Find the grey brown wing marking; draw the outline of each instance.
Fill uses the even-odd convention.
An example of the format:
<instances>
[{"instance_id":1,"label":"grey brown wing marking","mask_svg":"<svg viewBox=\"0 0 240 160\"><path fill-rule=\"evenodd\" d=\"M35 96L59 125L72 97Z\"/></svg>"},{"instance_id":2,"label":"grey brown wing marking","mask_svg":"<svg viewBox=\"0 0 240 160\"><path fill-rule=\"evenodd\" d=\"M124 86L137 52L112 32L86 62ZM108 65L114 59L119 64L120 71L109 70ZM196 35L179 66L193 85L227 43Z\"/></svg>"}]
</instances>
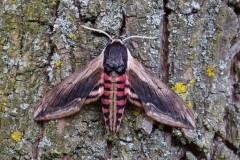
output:
<instances>
[{"instance_id":1,"label":"grey brown wing marking","mask_svg":"<svg viewBox=\"0 0 240 160\"><path fill-rule=\"evenodd\" d=\"M129 63L129 67L127 72L128 80L130 85L141 101L144 109L147 115L159 122L165 124L172 126L186 128L193 128L195 124L194 125L193 115L189 108L185 104L181 98L175 93L165 84L154 75L150 72L136 60L130 57Z\"/></svg>"},{"instance_id":2,"label":"grey brown wing marking","mask_svg":"<svg viewBox=\"0 0 240 160\"><path fill-rule=\"evenodd\" d=\"M47 120L61 118L71 115L79 111L84 104L89 103L97 98L89 100L88 96L92 94L91 93L98 85L102 83L102 76L103 72L102 63L102 56L100 56L91 61L89 64L78 71L74 73L65 79L60 83L44 95L44 97L37 103L33 118L36 120ZM98 97L101 96L101 89L98 88L97 93L98 93Z\"/></svg>"}]
</instances>

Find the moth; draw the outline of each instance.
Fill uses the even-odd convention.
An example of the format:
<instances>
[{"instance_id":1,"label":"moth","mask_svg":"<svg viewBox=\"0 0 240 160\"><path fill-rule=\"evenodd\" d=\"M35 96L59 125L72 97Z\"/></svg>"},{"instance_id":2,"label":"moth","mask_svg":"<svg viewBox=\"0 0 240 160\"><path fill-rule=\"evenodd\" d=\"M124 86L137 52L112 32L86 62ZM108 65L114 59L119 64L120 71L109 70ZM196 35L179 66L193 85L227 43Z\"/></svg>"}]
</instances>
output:
<instances>
[{"instance_id":1,"label":"moth","mask_svg":"<svg viewBox=\"0 0 240 160\"><path fill-rule=\"evenodd\" d=\"M193 115L190 109L185 105L184 101L165 84L139 62L131 56L130 52L124 44L125 41L131 38L147 38L151 39L150 37L132 36L123 40L119 39L112 39L108 34L103 31L83 26L84 28L105 34L112 41L103 49L102 53L85 66L68 77L61 82L52 89L47 92L37 104L34 112L33 119L36 121L43 121L62 118L72 115L80 111L84 105L91 103L101 98L102 106L102 110L106 127L112 135L115 135L119 129L123 116L126 100L138 107L142 107L147 115L148 116L160 123L175 127L186 128L194 128L195 125Z\"/></svg>"}]
</instances>

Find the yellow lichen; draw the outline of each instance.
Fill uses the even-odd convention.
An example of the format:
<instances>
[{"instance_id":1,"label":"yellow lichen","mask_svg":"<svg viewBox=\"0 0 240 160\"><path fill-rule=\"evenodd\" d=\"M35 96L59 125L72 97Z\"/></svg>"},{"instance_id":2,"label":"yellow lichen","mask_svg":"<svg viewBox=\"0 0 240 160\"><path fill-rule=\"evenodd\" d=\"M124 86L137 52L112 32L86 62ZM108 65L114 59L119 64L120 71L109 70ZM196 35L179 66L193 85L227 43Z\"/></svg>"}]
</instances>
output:
<instances>
[{"instance_id":1,"label":"yellow lichen","mask_svg":"<svg viewBox=\"0 0 240 160\"><path fill-rule=\"evenodd\" d=\"M61 66L62 62L60 59L58 60L54 63L54 66L57 68Z\"/></svg>"},{"instance_id":2,"label":"yellow lichen","mask_svg":"<svg viewBox=\"0 0 240 160\"><path fill-rule=\"evenodd\" d=\"M186 92L187 88L187 86L181 82L177 82L172 88L174 92L179 93L181 93Z\"/></svg>"},{"instance_id":3,"label":"yellow lichen","mask_svg":"<svg viewBox=\"0 0 240 160\"><path fill-rule=\"evenodd\" d=\"M109 136L105 139L109 142L113 142L113 140L114 140L112 136L111 135Z\"/></svg>"},{"instance_id":4,"label":"yellow lichen","mask_svg":"<svg viewBox=\"0 0 240 160\"><path fill-rule=\"evenodd\" d=\"M138 142L140 140L136 139L138 138L134 136L133 140L135 141L133 142Z\"/></svg>"},{"instance_id":5,"label":"yellow lichen","mask_svg":"<svg viewBox=\"0 0 240 160\"><path fill-rule=\"evenodd\" d=\"M20 141L21 139L21 132L17 131L16 131L11 134L11 138L16 141Z\"/></svg>"},{"instance_id":6,"label":"yellow lichen","mask_svg":"<svg viewBox=\"0 0 240 160\"><path fill-rule=\"evenodd\" d=\"M70 39L73 39L74 38L74 34L70 33L69 36Z\"/></svg>"},{"instance_id":7,"label":"yellow lichen","mask_svg":"<svg viewBox=\"0 0 240 160\"><path fill-rule=\"evenodd\" d=\"M0 100L0 107L5 107L7 104L5 102L1 102Z\"/></svg>"},{"instance_id":8,"label":"yellow lichen","mask_svg":"<svg viewBox=\"0 0 240 160\"><path fill-rule=\"evenodd\" d=\"M194 85L196 81L193 79L189 81L190 83L190 84Z\"/></svg>"},{"instance_id":9,"label":"yellow lichen","mask_svg":"<svg viewBox=\"0 0 240 160\"><path fill-rule=\"evenodd\" d=\"M206 70L206 74L210 77L213 77L215 75L214 70L212 66L208 65Z\"/></svg>"},{"instance_id":10,"label":"yellow lichen","mask_svg":"<svg viewBox=\"0 0 240 160\"><path fill-rule=\"evenodd\" d=\"M136 106L133 112L134 115L137 116L140 114L141 109L137 107Z\"/></svg>"},{"instance_id":11,"label":"yellow lichen","mask_svg":"<svg viewBox=\"0 0 240 160\"><path fill-rule=\"evenodd\" d=\"M191 108L193 107L193 105L191 101L188 101L187 104L188 107Z\"/></svg>"},{"instance_id":12,"label":"yellow lichen","mask_svg":"<svg viewBox=\"0 0 240 160\"><path fill-rule=\"evenodd\" d=\"M127 117L124 117L123 120L124 122L128 122L128 121Z\"/></svg>"},{"instance_id":13,"label":"yellow lichen","mask_svg":"<svg viewBox=\"0 0 240 160\"><path fill-rule=\"evenodd\" d=\"M5 90L1 90L0 94L3 95L5 95Z\"/></svg>"},{"instance_id":14,"label":"yellow lichen","mask_svg":"<svg viewBox=\"0 0 240 160\"><path fill-rule=\"evenodd\" d=\"M131 122L127 123L130 125L128 126L133 126L133 123Z\"/></svg>"}]
</instances>

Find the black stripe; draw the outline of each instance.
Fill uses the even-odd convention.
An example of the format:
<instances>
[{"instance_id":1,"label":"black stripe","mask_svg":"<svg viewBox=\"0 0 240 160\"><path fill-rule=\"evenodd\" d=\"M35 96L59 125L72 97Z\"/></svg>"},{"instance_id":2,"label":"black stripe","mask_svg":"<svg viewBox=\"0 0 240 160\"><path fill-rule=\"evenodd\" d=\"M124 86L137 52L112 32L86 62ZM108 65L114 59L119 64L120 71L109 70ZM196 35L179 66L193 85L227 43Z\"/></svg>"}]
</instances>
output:
<instances>
[{"instance_id":1,"label":"black stripe","mask_svg":"<svg viewBox=\"0 0 240 160\"><path fill-rule=\"evenodd\" d=\"M130 85L125 85L125 89L126 88L130 89L130 92L135 93L135 92Z\"/></svg>"},{"instance_id":2,"label":"black stripe","mask_svg":"<svg viewBox=\"0 0 240 160\"><path fill-rule=\"evenodd\" d=\"M112 82L109 80L104 80L104 84L105 83L111 84Z\"/></svg>"},{"instance_id":3,"label":"black stripe","mask_svg":"<svg viewBox=\"0 0 240 160\"><path fill-rule=\"evenodd\" d=\"M102 104L102 107L105 109L109 109L109 105L106 105Z\"/></svg>"},{"instance_id":4,"label":"black stripe","mask_svg":"<svg viewBox=\"0 0 240 160\"><path fill-rule=\"evenodd\" d=\"M104 113L104 117L107 118L109 117L109 112L105 112L107 113Z\"/></svg>"},{"instance_id":5,"label":"black stripe","mask_svg":"<svg viewBox=\"0 0 240 160\"><path fill-rule=\"evenodd\" d=\"M125 100L126 96L118 96L116 97L117 101L121 100Z\"/></svg>"},{"instance_id":6,"label":"black stripe","mask_svg":"<svg viewBox=\"0 0 240 160\"><path fill-rule=\"evenodd\" d=\"M117 118L121 118L123 114L119 113L116 114Z\"/></svg>"},{"instance_id":7,"label":"black stripe","mask_svg":"<svg viewBox=\"0 0 240 160\"><path fill-rule=\"evenodd\" d=\"M130 92L135 93L135 91L131 88L130 87Z\"/></svg>"},{"instance_id":8,"label":"black stripe","mask_svg":"<svg viewBox=\"0 0 240 160\"><path fill-rule=\"evenodd\" d=\"M141 103L141 100L139 98L129 97L132 101L136 101L140 103Z\"/></svg>"},{"instance_id":9,"label":"black stripe","mask_svg":"<svg viewBox=\"0 0 240 160\"><path fill-rule=\"evenodd\" d=\"M112 84L113 83L115 82L113 82L109 80L104 80L104 83ZM119 84L125 84L125 81L117 81L116 83Z\"/></svg>"},{"instance_id":10,"label":"black stripe","mask_svg":"<svg viewBox=\"0 0 240 160\"><path fill-rule=\"evenodd\" d=\"M105 71L106 67L104 67L104 73L110 77L111 77L111 72L107 72Z\"/></svg>"},{"instance_id":11,"label":"black stripe","mask_svg":"<svg viewBox=\"0 0 240 160\"><path fill-rule=\"evenodd\" d=\"M96 86L95 87L92 91L95 91L104 86L103 83L101 83Z\"/></svg>"},{"instance_id":12,"label":"black stripe","mask_svg":"<svg viewBox=\"0 0 240 160\"><path fill-rule=\"evenodd\" d=\"M109 120L108 118L105 122L108 126L109 124Z\"/></svg>"},{"instance_id":13,"label":"black stripe","mask_svg":"<svg viewBox=\"0 0 240 160\"><path fill-rule=\"evenodd\" d=\"M115 83L120 84L125 84L125 81L118 81Z\"/></svg>"},{"instance_id":14,"label":"black stripe","mask_svg":"<svg viewBox=\"0 0 240 160\"><path fill-rule=\"evenodd\" d=\"M111 91L111 88L108 88L104 87L104 90L109 91Z\"/></svg>"},{"instance_id":15,"label":"black stripe","mask_svg":"<svg viewBox=\"0 0 240 160\"><path fill-rule=\"evenodd\" d=\"M102 98L105 99L109 100L109 95L104 95L103 93Z\"/></svg>"},{"instance_id":16,"label":"black stripe","mask_svg":"<svg viewBox=\"0 0 240 160\"><path fill-rule=\"evenodd\" d=\"M91 95L87 96L87 99L91 99L98 98L98 94L94 95Z\"/></svg>"},{"instance_id":17,"label":"black stripe","mask_svg":"<svg viewBox=\"0 0 240 160\"><path fill-rule=\"evenodd\" d=\"M117 110L123 109L124 107L124 105L117 105Z\"/></svg>"},{"instance_id":18,"label":"black stripe","mask_svg":"<svg viewBox=\"0 0 240 160\"><path fill-rule=\"evenodd\" d=\"M125 89L123 88L117 88L117 91L125 91Z\"/></svg>"},{"instance_id":19,"label":"black stripe","mask_svg":"<svg viewBox=\"0 0 240 160\"><path fill-rule=\"evenodd\" d=\"M116 122L116 126L120 125L120 121L118 119Z\"/></svg>"}]
</instances>

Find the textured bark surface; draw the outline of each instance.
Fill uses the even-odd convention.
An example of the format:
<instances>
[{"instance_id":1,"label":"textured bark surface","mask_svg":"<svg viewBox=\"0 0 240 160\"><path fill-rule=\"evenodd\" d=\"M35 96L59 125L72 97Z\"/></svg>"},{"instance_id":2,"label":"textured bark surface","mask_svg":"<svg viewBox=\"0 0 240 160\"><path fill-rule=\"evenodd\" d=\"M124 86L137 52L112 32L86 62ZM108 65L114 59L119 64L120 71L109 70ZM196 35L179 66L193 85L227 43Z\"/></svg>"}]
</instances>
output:
<instances>
[{"instance_id":1,"label":"textured bark surface","mask_svg":"<svg viewBox=\"0 0 240 160\"><path fill-rule=\"evenodd\" d=\"M239 159L240 135L240 33L239 29L240 21L240 4L237 0L222 1L202 0L198 1L188 0L161 0L157 1L139 0L108 1L98 0L66 0L36 1L13 0L0 2L0 80L0 159L32 159L35 152L34 143L40 132L39 125L32 120L34 106L44 93L77 69L87 63L102 51L108 40L100 35L84 30L80 25L86 25L106 31L114 37L136 35L157 36L158 40L131 40L127 45L135 57L171 86L186 102L193 110L197 127L193 130L184 130L161 125L146 117L143 111L127 103L123 122L117 138L113 139L107 136L102 115L100 101L85 107L80 113L61 121L50 121L45 124L43 137L39 140L38 159L159 159Z\"/></svg>"}]
</instances>

